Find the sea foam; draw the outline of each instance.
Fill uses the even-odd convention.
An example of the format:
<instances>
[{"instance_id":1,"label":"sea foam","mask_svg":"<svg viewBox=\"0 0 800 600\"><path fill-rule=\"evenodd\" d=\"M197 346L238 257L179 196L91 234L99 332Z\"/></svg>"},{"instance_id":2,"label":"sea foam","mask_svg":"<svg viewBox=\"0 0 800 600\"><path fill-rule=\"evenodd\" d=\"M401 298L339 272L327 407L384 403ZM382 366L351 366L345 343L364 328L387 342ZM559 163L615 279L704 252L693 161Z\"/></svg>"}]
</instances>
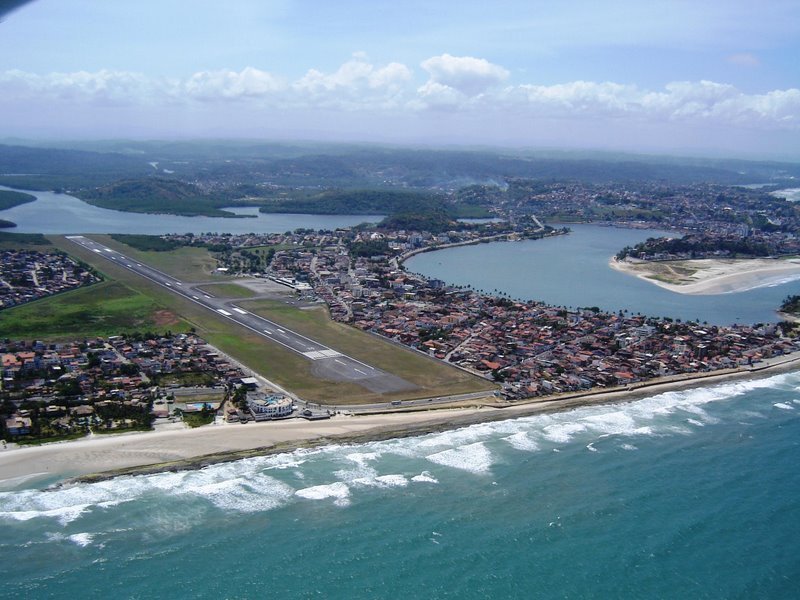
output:
<instances>
[{"instance_id":1,"label":"sea foam","mask_svg":"<svg viewBox=\"0 0 800 600\"><path fill-rule=\"evenodd\" d=\"M440 465L480 474L488 472L493 463L491 453L482 441L468 445L454 448L429 455L426 458L430 461Z\"/></svg>"},{"instance_id":2,"label":"sea foam","mask_svg":"<svg viewBox=\"0 0 800 600\"><path fill-rule=\"evenodd\" d=\"M295 491L295 495L301 498L312 500L322 500L330 498L334 498L334 504L341 506L345 506L349 505L350 491L349 487L343 482L337 482L329 484L314 486Z\"/></svg>"}]
</instances>

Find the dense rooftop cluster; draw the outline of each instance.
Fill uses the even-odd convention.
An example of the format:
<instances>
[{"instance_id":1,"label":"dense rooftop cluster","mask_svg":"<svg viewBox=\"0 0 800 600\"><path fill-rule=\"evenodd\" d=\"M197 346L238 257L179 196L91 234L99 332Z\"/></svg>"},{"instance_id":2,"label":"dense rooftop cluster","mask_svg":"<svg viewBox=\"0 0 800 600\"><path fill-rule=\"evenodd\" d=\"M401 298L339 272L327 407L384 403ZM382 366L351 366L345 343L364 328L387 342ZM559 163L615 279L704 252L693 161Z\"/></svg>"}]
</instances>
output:
<instances>
[{"instance_id":1,"label":"dense rooftop cluster","mask_svg":"<svg viewBox=\"0 0 800 600\"><path fill-rule=\"evenodd\" d=\"M100 278L86 266L78 262L61 252L42 252L27 250L0 250L0 309L11 307L54 294L97 282Z\"/></svg>"},{"instance_id":2,"label":"dense rooftop cluster","mask_svg":"<svg viewBox=\"0 0 800 600\"><path fill-rule=\"evenodd\" d=\"M0 392L3 435L8 438L26 435L44 438L84 433L90 426L93 431L135 429L149 429L154 416L154 403L163 404L166 396L183 387L221 387L231 380L242 377L242 372L219 355L201 339L194 335L179 334L162 336L150 335L118 336L106 339L100 338L65 343L21 342L6 342L0 345L0 356L2 360L2 387Z\"/></svg>"},{"instance_id":3,"label":"dense rooftop cluster","mask_svg":"<svg viewBox=\"0 0 800 600\"><path fill-rule=\"evenodd\" d=\"M344 231L304 234L303 245L276 251L271 266L272 275L310 282L316 296L325 300L334 318L383 336L502 384L507 398L523 398L598 387L626 385L659 377L740 367L798 350L797 342L784 336L782 326L769 325L722 327L590 309L569 310L534 302L517 302L451 286L405 271L400 263L404 257L453 242L447 234L435 236L425 232L403 231ZM380 255L353 251L364 247L384 249Z\"/></svg>"}]
</instances>

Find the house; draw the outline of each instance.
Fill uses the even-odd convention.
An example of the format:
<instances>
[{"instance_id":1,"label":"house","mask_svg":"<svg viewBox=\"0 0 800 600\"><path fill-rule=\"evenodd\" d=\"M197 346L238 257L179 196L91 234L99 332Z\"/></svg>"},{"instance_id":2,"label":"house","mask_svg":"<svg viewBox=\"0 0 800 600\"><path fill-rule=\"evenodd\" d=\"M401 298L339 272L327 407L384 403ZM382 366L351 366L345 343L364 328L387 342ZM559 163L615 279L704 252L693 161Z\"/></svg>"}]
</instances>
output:
<instances>
[{"instance_id":1,"label":"house","mask_svg":"<svg viewBox=\"0 0 800 600\"><path fill-rule=\"evenodd\" d=\"M5 420L5 427L8 434L14 436L25 435L30 433L32 425L32 421L29 417L17 416L13 416Z\"/></svg>"}]
</instances>

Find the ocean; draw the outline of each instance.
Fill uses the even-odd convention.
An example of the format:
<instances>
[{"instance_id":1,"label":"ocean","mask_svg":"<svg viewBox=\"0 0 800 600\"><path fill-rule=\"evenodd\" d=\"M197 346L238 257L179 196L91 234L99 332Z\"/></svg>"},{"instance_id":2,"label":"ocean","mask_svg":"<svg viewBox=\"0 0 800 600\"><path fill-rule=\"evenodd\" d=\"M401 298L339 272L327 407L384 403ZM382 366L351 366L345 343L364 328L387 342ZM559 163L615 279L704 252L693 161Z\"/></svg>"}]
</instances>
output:
<instances>
[{"instance_id":1,"label":"ocean","mask_svg":"<svg viewBox=\"0 0 800 600\"><path fill-rule=\"evenodd\" d=\"M4 596L22 598L312 598L797 598L800 578L800 373L659 394L633 403L599 406L479 425L420 437L350 445L337 445L239 461L187 472L121 477L103 482L48 489L13 489L0 493L0 548Z\"/></svg>"}]
</instances>

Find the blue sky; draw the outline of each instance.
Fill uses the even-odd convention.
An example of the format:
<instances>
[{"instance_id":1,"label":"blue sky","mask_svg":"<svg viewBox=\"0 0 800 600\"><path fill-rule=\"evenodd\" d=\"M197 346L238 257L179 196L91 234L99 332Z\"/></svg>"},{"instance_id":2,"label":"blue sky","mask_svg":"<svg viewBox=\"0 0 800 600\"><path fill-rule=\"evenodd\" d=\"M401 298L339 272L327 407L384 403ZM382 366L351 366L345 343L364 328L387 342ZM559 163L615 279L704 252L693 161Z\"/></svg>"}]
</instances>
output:
<instances>
[{"instance_id":1,"label":"blue sky","mask_svg":"<svg viewBox=\"0 0 800 600\"><path fill-rule=\"evenodd\" d=\"M787 157L800 160L800 1L625 1L565 2L514 1L480 2L231 0L156 1L36 0L5 16L0 33L0 137L59 138L152 138L231 137L554 147Z\"/></svg>"}]
</instances>

